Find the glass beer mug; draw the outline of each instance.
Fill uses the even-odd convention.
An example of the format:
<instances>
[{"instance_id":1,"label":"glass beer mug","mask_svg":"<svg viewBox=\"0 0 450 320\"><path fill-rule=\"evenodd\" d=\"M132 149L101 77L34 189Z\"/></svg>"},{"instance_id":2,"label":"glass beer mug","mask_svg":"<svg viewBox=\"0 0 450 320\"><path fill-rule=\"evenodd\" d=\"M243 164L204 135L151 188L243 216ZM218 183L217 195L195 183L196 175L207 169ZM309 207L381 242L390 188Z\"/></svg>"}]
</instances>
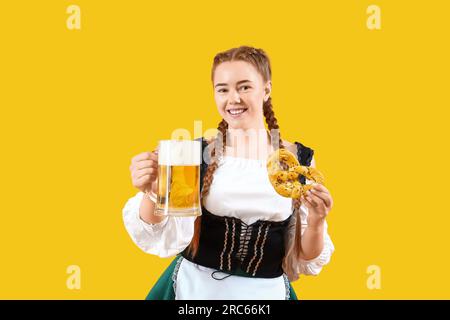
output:
<instances>
[{"instance_id":1,"label":"glass beer mug","mask_svg":"<svg viewBox=\"0 0 450 320\"><path fill-rule=\"evenodd\" d=\"M201 153L201 142L189 140L162 140L159 142L158 155L158 176L157 199L155 211L155 215L162 216L201 216L200 191L200 175Z\"/></svg>"}]
</instances>

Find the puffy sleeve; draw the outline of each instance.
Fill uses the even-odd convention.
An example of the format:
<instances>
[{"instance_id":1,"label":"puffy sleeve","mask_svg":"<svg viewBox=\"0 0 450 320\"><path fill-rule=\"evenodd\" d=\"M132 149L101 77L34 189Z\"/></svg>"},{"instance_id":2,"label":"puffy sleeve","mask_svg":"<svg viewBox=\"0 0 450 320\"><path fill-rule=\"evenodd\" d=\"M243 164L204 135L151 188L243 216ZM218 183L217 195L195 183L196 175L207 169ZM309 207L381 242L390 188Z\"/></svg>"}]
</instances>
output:
<instances>
[{"instance_id":1,"label":"puffy sleeve","mask_svg":"<svg viewBox=\"0 0 450 320\"><path fill-rule=\"evenodd\" d=\"M321 271L324 266L329 263L332 255L335 249L331 239L328 233L328 225L325 220L323 235L324 243L322 251L319 256L313 259L309 260L304 260L300 259L299 268L299 273L306 275L318 275ZM300 208L300 212L302 224L302 234L304 233L307 227L307 222L308 208L302 204Z\"/></svg>"},{"instance_id":2,"label":"puffy sleeve","mask_svg":"<svg viewBox=\"0 0 450 320\"><path fill-rule=\"evenodd\" d=\"M142 220L139 215L140 204L144 196L144 192L139 192L133 197L128 199L122 211L124 224L126 229L134 243L142 250L147 253L159 256L164 258L174 256L183 251L190 244L194 231L194 224L196 217L175 217L169 216L159 223L155 224L149 224Z\"/></svg>"}]
</instances>

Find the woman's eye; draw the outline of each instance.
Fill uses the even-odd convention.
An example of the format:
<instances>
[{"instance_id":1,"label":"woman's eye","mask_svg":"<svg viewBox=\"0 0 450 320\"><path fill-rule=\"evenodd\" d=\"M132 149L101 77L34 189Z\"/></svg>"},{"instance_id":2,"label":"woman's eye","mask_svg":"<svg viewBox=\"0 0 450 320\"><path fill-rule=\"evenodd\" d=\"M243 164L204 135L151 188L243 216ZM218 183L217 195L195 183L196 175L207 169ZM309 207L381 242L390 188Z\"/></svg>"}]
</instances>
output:
<instances>
[{"instance_id":1,"label":"woman's eye","mask_svg":"<svg viewBox=\"0 0 450 320\"><path fill-rule=\"evenodd\" d=\"M219 89L218 92L221 93L227 92L227 90L225 89Z\"/></svg>"},{"instance_id":2,"label":"woman's eye","mask_svg":"<svg viewBox=\"0 0 450 320\"><path fill-rule=\"evenodd\" d=\"M240 90L244 89L242 90L246 90L250 88L249 86L244 86L240 88L242 89Z\"/></svg>"}]
</instances>

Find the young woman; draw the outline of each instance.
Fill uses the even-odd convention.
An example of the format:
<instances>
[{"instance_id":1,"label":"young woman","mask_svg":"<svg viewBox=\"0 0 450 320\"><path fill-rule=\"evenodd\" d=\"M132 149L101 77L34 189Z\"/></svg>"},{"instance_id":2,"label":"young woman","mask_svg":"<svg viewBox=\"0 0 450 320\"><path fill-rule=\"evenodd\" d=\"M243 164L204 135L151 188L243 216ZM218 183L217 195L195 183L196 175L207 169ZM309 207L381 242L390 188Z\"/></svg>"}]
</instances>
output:
<instances>
[{"instance_id":1,"label":"young woman","mask_svg":"<svg viewBox=\"0 0 450 320\"><path fill-rule=\"evenodd\" d=\"M271 68L269 59L264 50L243 46L220 53L215 56L212 68L212 78L215 101L222 120L219 124L217 137L210 140L201 139L203 147L211 151L202 164L201 185L202 217L160 217L153 215L154 204L146 191L156 192L157 170L157 152L145 152L134 157L130 167L133 185L141 190L125 204L123 212L125 226L133 241L145 252L163 257L176 256L148 295L148 299L297 299L290 282L297 280L300 274L317 275L329 260L335 248L328 234L326 218L333 205L332 197L324 186L316 184L306 198L295 200L278 195L270 184L266 167L267 156L278 148L286 148L295 154L302 165L315 166L312 150L299 142L291 143L280 138L279 129L271 101ZM253 153L250 157L238 144L250 147L249 131L262 133L257 139L258 156ZM300 181L310 183L301 176Z\"/></svg>"}]
</instances>

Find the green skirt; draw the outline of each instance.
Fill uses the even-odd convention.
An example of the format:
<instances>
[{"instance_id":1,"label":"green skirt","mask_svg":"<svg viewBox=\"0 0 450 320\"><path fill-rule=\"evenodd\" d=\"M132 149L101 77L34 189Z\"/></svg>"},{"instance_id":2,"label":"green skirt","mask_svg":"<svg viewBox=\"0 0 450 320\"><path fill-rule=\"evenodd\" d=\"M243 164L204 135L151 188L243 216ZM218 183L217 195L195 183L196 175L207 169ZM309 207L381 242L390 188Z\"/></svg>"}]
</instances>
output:
<instances>
[{"instance_id":1,"label":"green skirt","mask_svg":"<svg viewBox=\"0 0 450 320\"><path fill-rule=\"evenodd\" d=\"M179 265L178 262L182 256L178 255L165 270L156 283L147 295L146 300L175 300L174 277L174 272L177 272L176 268ZM289 282L289 300L298 300L294 290L291 284Z\"/></svg>"}]
</instances>

